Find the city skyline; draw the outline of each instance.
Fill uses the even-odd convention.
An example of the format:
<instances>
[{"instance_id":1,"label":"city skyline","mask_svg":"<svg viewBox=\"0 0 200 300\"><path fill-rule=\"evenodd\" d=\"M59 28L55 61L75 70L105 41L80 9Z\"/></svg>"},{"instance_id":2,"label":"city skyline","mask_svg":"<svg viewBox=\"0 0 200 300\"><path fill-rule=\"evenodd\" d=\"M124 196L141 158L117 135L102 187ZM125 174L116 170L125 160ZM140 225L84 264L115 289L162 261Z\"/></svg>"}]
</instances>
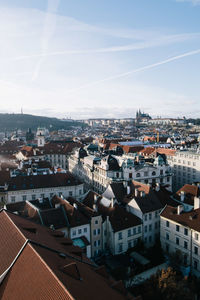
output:
<instances>
[{"instance_id":1,"label":"city skyline","mask_svg":"<svg viewBox=\"0 0 200 300\"><path fill-rule=\"evenodd\" d=\"M98 118L122 118L135 116L136 109L140 108L154 117L158 116L169 117L198 117L200 109L198 77L200 64L200 27L199 23L200 1L196 0L168 0L164 2L152 0L150 4L147 0L133 1L103 1L99 3L89 0L83 2L79 1L48 0L42 1L12 1L1 1L0 8L0 22L2 30L0 34L1 39L0 58L1 69L0 80L1 112L20 112L22 106L25 113L60 117L70 117L74 119Z\"/></svg>"}]
</instances>

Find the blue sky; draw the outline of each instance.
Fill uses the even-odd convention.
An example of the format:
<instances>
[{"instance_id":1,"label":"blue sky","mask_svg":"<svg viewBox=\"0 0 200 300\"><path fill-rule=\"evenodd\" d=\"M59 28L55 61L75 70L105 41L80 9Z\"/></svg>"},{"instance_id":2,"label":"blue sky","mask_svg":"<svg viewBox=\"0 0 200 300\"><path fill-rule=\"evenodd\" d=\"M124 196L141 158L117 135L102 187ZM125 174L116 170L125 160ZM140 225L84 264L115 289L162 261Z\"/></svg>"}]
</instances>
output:
<instances>
[{"instance_id":1,"label":"blue sky","mask_svg":"<svg viewBox=\"0 0 200 300\"><path fill-rule=\"evenodd\" d=\"M20 112L22 106L23 112L50 116L79 118L100 117L131 117L135 115L135 111L139 108L149 113L153 116L192 117L200 117L200 13L200 0L69 0L0 0L0 82L1 112Z\"/></svg>"}]
</instances>

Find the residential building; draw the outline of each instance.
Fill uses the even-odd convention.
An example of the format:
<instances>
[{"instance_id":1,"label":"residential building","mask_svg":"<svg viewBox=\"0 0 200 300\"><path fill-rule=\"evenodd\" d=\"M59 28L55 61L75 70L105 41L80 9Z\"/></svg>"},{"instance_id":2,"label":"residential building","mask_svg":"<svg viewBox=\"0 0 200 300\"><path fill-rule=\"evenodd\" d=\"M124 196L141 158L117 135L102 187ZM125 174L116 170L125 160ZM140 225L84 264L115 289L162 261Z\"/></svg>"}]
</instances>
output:
<instances>
[{"instance_id":1,"label":"residential building","mask_svg":"<svg viewBox=\"0 0 200 300\"><path fill-rule=\"evenodd\" d=\"M167 205L160 215L161 221L160 226L160 238L162 247L166 254L172 254L177 252L182 261L182 265L188 268L194 274L199 277L200 275L200 255L199 257L200 249L200 210L199 206L200 202L200 198L195 198L194 210L187 212L184 211L184 206L180 205L176 208Z\"/></svg>"},{"instance_id":2,"label":"residential building","mask_svg":"<svg viewBox=\"0 0 200 300\"><path fill-rule=\"evenodd\" d=\"M142 239L142 223L140 219L136 216L128 212L123 208L117 205L108 210L109 216L108 214L103 224L103 241L104 249L110 251L114 255L125 253L129 248L136 246L138 242Z\"/></svg>"},{"instance_id":3,"label":"residential building","mask_svg":"<svg viewBox=\"0 0 200 300\"><path fill-rule=\"evenodd\" d=\"M87 155L87 151L84 149L78 149L74 154L69 157L69 171L77 176L86 183L87 187L92 189L98 193L103 193L109 185L110 183L115 182L124 181L128 182L134 179L144 183L154 185L157 183L167 186L169 190L171 190L172 182L172 175L171 168L165 160L159 155L155 158L153 163L144 163L144 161L140 161L139 157L132 157L108 155L104 157L102 157L91 155Z\"/></svg>"},{"instance_id":4,"label":"residential building","mask_svg":"<svg viewBox=\"0 0 200 300\"><path fill-rule=\"evenodd\" d=\"M194 182L200 182L200 153L194 150L195 151L189 150L191 151L176 151L174 155L170 157L168 157L168 161L172 169L174 175L173 180L173 190L176 191L181 188L184 184L191 184Z\"/></svg>"},{"instance_id":5,"label":"residential building","mask_svg":"<svg viewBox=\"0 0 200 300\"><path fill-rule=\"evenodd\" d=\"M77 179L70 173L53 173L55 174L39 175L22 176L10 177L4 184L6 185L2 188L2 192L4 195L6 203L17 202L29 200L35 200L39 198L51 198L55 195L61 196L61 194L65 198L72 196L78 199L82 199L84 192L84 184Z\"/></svg>"}]
</instances>

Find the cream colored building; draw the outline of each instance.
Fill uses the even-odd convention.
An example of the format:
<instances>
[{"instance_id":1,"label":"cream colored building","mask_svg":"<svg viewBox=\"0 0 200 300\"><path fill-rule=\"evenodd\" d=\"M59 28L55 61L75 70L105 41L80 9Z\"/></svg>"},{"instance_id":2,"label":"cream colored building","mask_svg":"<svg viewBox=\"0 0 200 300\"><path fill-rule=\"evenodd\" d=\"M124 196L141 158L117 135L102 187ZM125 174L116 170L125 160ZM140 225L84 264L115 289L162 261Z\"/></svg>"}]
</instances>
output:
<instances>
[{"instance_id":1,"label":"cream colored building","mask_svg":"<svg viewBox=\"0 0 200 300\"><path fill-rule=\"evenodd\" d=\"M168 157L168 161L172 169L174 175L173 180L173 190L176 191L180 188L185 184L190 184L194 182L200 182L200 154L196 151L176 151L175 155L174 156L170 156Z\"/></svg>"},{"instance_id":2,"label":"cream colored building","mask_svg":"<svg viewBox=\"0 0 200 300\"><path fill-rule=\"evenodd\" d=\"M199 277L200 275L200 207L199 209L200 199L196 197L195 202L194 210L189 212L184 212L182 204L176 208L168 206L163 210L160 216L160 238L162 247L164 251L168 254L174 253L178 252L182 261L182 265L187 268L189 268L192 273Z\"/></svg>"}]
</instances>

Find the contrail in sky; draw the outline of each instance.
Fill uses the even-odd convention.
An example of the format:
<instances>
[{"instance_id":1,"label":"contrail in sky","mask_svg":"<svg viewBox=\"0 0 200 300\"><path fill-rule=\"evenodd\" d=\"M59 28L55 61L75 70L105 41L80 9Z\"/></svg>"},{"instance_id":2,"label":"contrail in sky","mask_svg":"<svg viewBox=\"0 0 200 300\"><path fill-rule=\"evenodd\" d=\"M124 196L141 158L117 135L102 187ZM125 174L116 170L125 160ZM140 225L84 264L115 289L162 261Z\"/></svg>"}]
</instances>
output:
<instances>
[{"instance_id":1,"label":"contrail in sky","mask_svg":"<svg viewBox=\"0 0 200 300\"><path fill-rule=\"evenodd\" d=\"M170 58L166 59L156 63L147 65L143 67L137 68L129 71L102 79L83 85L75 89L70 90L67 92L75 92L88 87L99 84L104 82L109 81L120 78L125 77L132 74L144 71L150 69L152 69L158 66L166 64L186 57L195 55L200 54L200 49L199 49L184 53L180 55L174 56Z\"/></svg>"},{"instance_id":2,"label":"contrail in sky","mask_svg":"<svg viewBox=\"0 0 200 300\"><path fill-rule=\"evenodd\" d=\"M152 40L148 40L122 46L117 46L101 48L94 49L68 50L49 52L47 52L48 48L48 42L53 34L55 27L55 17L51 16L46 17L44 33L43 32L42 53L37 53L30 55L25 55L14 57L7 58L7 60L11 60L15 61L34 58L41 58L41 61L45 57L53 56L68 55L76 55L93 54L110 53L117 52L132 51L151 48L175 43L182 42L189 39L200 38L200 33L180 34L161 37ZM51 33L48 32L50 26L48 24L51 23Z\"/></svg>"},{"instance_id":3,"label":"contrail in sky","mask_svg":"<svg viewBox=\"0 0 200 300\"><path fill-rule=\"evenodd\" d=\"M45 61L45 57L47 56L47 53L49 42L55 31L56 23L56 13L59 3L60 0L48 0L48 6L44 24L43 35L42 34L41 48L42 52L40 56L37 57L41 57L40 58L35 67L32 77L32 81L36 80L39 74L42 63Z\"/></svg>"}]
</instances>

